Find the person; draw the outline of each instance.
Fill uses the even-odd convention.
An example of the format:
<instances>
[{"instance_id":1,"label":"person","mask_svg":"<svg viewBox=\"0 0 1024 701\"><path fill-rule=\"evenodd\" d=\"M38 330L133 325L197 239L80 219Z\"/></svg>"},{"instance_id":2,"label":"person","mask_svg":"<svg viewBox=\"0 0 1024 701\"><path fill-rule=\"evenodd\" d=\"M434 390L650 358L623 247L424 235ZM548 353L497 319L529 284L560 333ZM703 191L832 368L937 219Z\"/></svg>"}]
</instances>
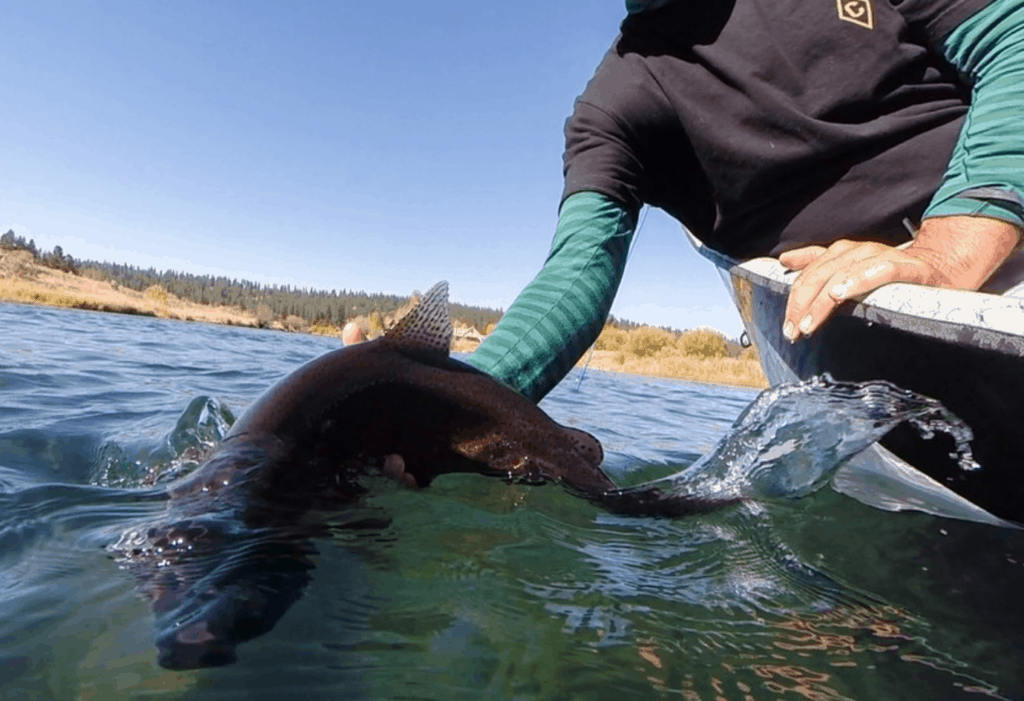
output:
<instances>
[{"instance_id":1,"label":"person","mask_svg":"<svg viewBox=\"0 0 1024 701\"><path fill-rule=\"evenodd\" d=\"M551 250L544 264L468 362L537 402L562 379L600 334L621 279L642 204L661 207L712 248L739 259L768 255L800 273L789 296L782 333L792 341L816 332L842 301L894 281L977 290L1020 245L1024 216L1024 0L730 0L697 4L689 0L627 0L627 15L614 42L576 104L566 127L563 197ZM904 221L920 224L912 241Z\"/></svg>"}]
</instances>

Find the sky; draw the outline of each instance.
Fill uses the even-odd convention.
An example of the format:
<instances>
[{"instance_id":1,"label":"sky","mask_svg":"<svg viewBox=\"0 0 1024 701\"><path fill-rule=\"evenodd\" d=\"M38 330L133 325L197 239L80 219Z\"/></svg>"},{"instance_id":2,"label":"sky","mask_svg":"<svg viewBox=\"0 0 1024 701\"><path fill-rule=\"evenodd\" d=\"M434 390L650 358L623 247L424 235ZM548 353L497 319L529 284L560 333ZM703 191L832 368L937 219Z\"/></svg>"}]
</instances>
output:
<instances>
[{"instance_id":1,"label":"sky","mask_svg":"<svg viewBox=\"0 0 1024 701\"><path fill-rule=\"evenodd\" d=\"M74 257L318 289L343 289L404 295L446 278L455 302L506 309L541 268L554 232L562 189L563 124L625 16L624 0L394 2L306 1L54 2L36 0L6 6L0 53L0 233L11 229L47 250L57 245ZM683 329L709 325L735 338L743 329L718 273L689 246L679 224L659 210L650 210L637 237L612 314L622 319Z\"/></svg>"}]
</instances>

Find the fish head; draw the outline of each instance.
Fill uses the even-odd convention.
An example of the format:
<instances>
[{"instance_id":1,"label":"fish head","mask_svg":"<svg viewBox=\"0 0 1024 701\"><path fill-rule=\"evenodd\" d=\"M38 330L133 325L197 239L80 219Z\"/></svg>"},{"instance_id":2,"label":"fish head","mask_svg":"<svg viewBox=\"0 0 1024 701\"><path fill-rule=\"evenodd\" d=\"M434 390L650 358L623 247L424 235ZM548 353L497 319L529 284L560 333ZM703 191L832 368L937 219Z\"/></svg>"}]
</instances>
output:
<instances>
[{"instance_id":1,"label":"fish head","mask_svg":"<svg viewBox=\"0 0 1024 701\"><path fill-rule=\"evenodd\" d=\"M516 426L515 420L491 425L481 432L461 432L454 435L451 448L454 453L473 461L472 471L503 477L511 483L542 484L550 481L561 483L585 496L596 497L615 486L600 468L603 461L603 450L599 441L592 435L579 429L558 425L538 409L528 426Z\"/></svg>"}]
</instances>

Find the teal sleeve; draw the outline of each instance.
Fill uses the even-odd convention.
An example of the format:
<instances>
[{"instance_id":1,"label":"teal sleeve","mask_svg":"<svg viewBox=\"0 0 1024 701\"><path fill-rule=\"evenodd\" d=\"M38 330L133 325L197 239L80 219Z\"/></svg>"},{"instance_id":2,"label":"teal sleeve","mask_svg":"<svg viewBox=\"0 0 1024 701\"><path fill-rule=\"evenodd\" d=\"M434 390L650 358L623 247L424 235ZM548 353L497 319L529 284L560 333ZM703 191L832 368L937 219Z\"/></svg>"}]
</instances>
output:
<instances>
[{"instance_id":1,"label":"teal sleeve","mask_svg":"<svg viewBox=\"0 0 1024 701\"><path fill-rule=\"evenodd\" d=\"M468 359L469 363L506 383L533 401L538 401L560 381L595 340L602 329L623 274L630 242L636 228L637 212L596 192L581 192L570 196L563 203L550 253L540 273L520 294L491 333Z\"/></svg>"},{"instance_id":2,"label":"teal sleeve","mask_svg":"<svg viewBox=\"0 0 1024 701\"><path fill-rule=\"evenodd\" d=\"M943 42L942 50L947 59L970 80L973 86L972 101L946 174L924 217L965 214L988 216L1024 227L1024 3L1020 0L997 0L960 24Z\"/></svg>"}]
</instances>

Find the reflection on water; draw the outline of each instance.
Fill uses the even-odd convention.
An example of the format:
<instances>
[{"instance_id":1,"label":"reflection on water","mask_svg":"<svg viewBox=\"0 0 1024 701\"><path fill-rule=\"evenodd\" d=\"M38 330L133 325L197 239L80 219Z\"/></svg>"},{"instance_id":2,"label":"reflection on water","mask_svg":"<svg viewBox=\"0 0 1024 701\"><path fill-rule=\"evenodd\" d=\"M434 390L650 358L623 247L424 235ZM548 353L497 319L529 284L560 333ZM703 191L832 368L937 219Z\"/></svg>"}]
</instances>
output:
<instances>
[{"instance_id":1,"label":"reflection on water","mask_svg":"<svg viewBox=\"0 0 1024 701\"><path fill-rule=\"evenodd\" d=\"M381 479L368 481L369 494L351 511L312 515L314 534L300 550L309 566L301 594L270 631L239 647L236 665L181 673L159 668L153 642L158 623L131 570L121 570L106 549L134 525L150 522L164 509L160 476L194 467L229 419L289 370L334 346L329 339L0 304L0 530L0 698L325 698L481 699L492 698L875 699L1019 698L1024 692L1020 676L1024 608L1016 594L1024 584L1024 540L1018 531L918 514L879 512L825 488L799 499L758 498L682 519L633 518L608 514L554 486L533 488L470 475L444 475L428 490L412 493ZM558 421L594 432L606 446L606 467L620 484L637 484L684 472L712 450L756 395L753 391L590 372L580 386L566 381L543 404ZM263 564L269 544L245 533L222 553L225 565Z\"/></svg>"}]
</instances>

